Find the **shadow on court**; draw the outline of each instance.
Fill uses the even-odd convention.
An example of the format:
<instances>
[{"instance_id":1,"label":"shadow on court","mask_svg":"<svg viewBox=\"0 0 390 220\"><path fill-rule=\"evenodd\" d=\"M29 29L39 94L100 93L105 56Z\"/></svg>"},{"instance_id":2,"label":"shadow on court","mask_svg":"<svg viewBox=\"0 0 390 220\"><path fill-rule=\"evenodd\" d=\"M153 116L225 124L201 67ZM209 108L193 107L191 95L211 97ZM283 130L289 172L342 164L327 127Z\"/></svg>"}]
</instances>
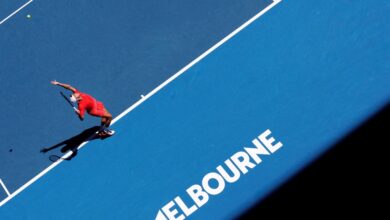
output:
<instances>
[{"instance_id":1,"label":"shadow on court","mask_svg":"<svg viewBox=\"0 0 390 220\"><path fill-rule=\"evenodd\" d=\"M72 154L64 160L70 160L76 156L77 156L78 148L83 142L87 141L91 141L97 139L102 139L96 135L94 134L99 130L100 126L94 126L83 131L75 136L61 142L50 147L41 149L41 153L46 153L57 148L62 147L61 152L65 154L69 151L72 151ZM61 158L60 156L54 155L50 155L49 159L54 162Z\"/></svg>"},{"instance_id":2,"label":"shadow on court","mask_svg":"<svg viewBox=\"0 0 390 220\"><path fill-rule=\"evenodd\" d=\"M387 198L385 192L388 187L385 180L386 173L388 173L386 146L390 146L389 132L390 116L390 103L383 109L360 126L343 139L327 152L286 183L250 209L244 214L240 216L237 220L245 220L258 219L259 216L265 217L271 216L275 219L287 212L290 217L318 217L311 213L318 213L318 216L326 213L332 215L346 214L350 215L355 214L385 214L386 209L382 207L385 203L379 202Z\"/></svg>"}]
</instances>

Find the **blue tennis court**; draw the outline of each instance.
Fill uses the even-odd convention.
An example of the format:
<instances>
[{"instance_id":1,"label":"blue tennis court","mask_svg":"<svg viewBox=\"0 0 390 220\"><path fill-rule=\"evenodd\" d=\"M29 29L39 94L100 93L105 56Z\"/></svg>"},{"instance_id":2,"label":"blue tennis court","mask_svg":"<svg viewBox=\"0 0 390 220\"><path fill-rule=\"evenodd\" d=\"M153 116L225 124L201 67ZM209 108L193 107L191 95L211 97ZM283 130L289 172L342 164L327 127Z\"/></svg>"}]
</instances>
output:
<instances>
[{"instance_id":1,"label":"blue tennis court","mask_svg":"<svg viewBox=\"0 0 390 220\"><path fill-rule=\"evenodd\" d=\"M296 1L248 0L244 2L230 0L157 2L153 1L62 1L34 0L0 25L1 117L4 127L1 132L0 159L0 217L6 219L192 219L231 219L238 216L320 155L335 143L390 101L389 28L388 24L390 4L384 0L377 0L375 4L365 1ZM103 140L97 139L86 142L100 122L98 118L88 117L82 123L58 92L63 90L50 84L53 79L69 84L100 99L115 117L112 127L116 132L115 136ZM66 144L81 148L71 161L49 161L49 155L68 155ZM0 21L22 6L26 2L7 1L0 9ZM56 147L51 152L41 153L41 148Z\"/></svg>"}]
</instances>

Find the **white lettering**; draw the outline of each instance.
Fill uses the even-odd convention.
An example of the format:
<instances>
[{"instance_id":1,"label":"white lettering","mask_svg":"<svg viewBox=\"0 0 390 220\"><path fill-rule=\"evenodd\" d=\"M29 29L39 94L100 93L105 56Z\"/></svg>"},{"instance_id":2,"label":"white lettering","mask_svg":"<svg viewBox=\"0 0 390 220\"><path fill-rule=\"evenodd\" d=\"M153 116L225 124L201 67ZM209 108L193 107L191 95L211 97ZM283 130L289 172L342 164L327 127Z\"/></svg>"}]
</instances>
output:
<instances>
[{"instance_id":1,"label":"white lettering","mask_svg":"<svg viewBox=\"0 0 390 220\"><path fill-rule=\"evenodd\" d=\"M244 151L239 151L232 155L229 159L225 160L225 164L228 169L230 169L229 174L227 169L220 165L216 167L217 172L211 172L205 175L202 180L202 185L195 184L188 188L186 191L195 204L190 207L189 208L179 196L175 197L174 201L171 201L167 204L157 213L156 220L183 220L195 212L209 201L211 195L217 195L223 192L226 187L226 182L233 183L239 180L241 176L241 172L245 174L251 169L255 168L258 164L262 163L262 159L258 156L263 155L268 155L272 154L281 148L284 145L280 142L275 143L275 138L271 136L271 131L268 129L255 138L252 142L255 147L244 147ZM173 207L177 204L184 214L180 214L178 210ZM255 163L251 162L252 158Z\"/></svg>"},{"instance_id":2,"label":"white lettering","mask_svg":"<svg viewBox=\"0 0 390 220\"><path fill-rule=\"evenodd\" d=\"M244 174L246 174L248 171L247 167L250 168L254 168L256 165L254 163L250 162L250 158L247 153L243 152L244 151L240 151L236 153L231 157L231 159L242 172Z\"/></svg>"},{"instance_id":3,"label":"white lettering","mask_svg":"<svg viewBox=\"0 0 390 220\"><path fill-rule=\"evenodd\" d=\"M218 173L212 172L204 176L203 180L202 181L203 188L204 188L206 192L212 195L217 195L223 191L225 187L225 181ZM213 179L217 181L217 186L216 188L212 188L210 185L210 180L212 180Z\"/></svg>"},{"instance_id":4,"label":"white lettering","mask_svg":"<svg viewBox=\"0 0 390 220\"><path fill-rule=\"evenodd\" d=\"M264 147L260 142L259 140L255 139L251 142L257 147L255 148L244 148L246 151L257 164L261 163L262 161L260 157L257 155L270 155L270 154Z\"/></svg>"},{"instance_id":5,"label":"white lettering","mask_svg":"<svg viewBox=\"0 0 390 220\"><path fill-rule=\"evenodd\" d=\"M182 220L186 218L182 215L182 214L178 216L178 218L175 217L178 213L177 209L172 209L175 204L173 201L171 201L163 207L162 210L168 218L170 220Z\"/></svg>"},{"instance_id":6,"label":"white lettering","mask_svg":"<svg viewBox=\"0 0 390 220\"><path fill-rule=\"evenodd\" d=\"M209 199L209 195L205 192L203 190L201 186L196 184L187 189L187 192L196 204L198 207L202 207L205 203L207 203Z\"/></svg>"},{"instance_id":7,"label":"white lettering","mask_svg":"<svg viewBox=\"0 0 390 220\"><path fill-rule=\"evenodd\" d=\"M217 167L217 170L227 182L232 183L236 182L240 177L241 174L240 173L236 166L234 166L234 165L230 159L229 159L225 161L225 163L230 170L232 171L233 175L234 176L229 176L229 175L226 171L221 165Z\"/></svg>"},{"instance_id":8,"label":"white lettering","mask_svg":"<svg viewBox=\"0 0 390 220\"><path fill-rule=\"evenodd\" d=\"M177 205L178 203L178 205L182 210L186 216L190 216L191 214L197 210L197 207L194 205L189 208L187 206L179 196L178 196L174 199L176 203Z\"/></svg>"},{"instance_id":9,"label":"white lettering","mask_svg":"<svg viewBox=\"0 0 390 220\"><path fill-rule=\"evenodd\" d=\"M271 133L271 132L268 128L266 131L262 133L259 137L260 141L264 144L271 153L273 153L275 152L283 146L284 145L280 142L279 142L274 145L273 146L273 142L275 142L275 139L272 137L267 138Z\"/></svg>"}]
</instances>

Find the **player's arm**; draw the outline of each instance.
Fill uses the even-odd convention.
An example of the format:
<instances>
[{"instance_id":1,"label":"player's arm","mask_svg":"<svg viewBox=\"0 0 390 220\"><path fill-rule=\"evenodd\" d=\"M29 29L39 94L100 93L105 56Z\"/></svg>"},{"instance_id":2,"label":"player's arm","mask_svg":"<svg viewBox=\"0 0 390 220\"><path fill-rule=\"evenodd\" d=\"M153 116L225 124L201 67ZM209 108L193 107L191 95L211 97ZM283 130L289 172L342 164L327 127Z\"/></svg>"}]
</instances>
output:
<instances>
[{"instance_id":1,"label":"player's arm","mask_svg":"<svg viewBox=\"0 0 390 220\"><path fill-rule=\"evenodd\" d=\"M76 113L81 121L85 120L84 119L85 113L85 109L83 105L79 105L79 106L78 110L75 110Z\"/></svg>"},{"instance_id":2,"label":"player's arm","mask_svg":"<svg viewBox=\"0 0 390 220\"><path fill-rule=\"evenodd\" d=\"M39 151L42 153L45 153L54 149L61 146L61 145L65 145L67 141L64 141L60 143L48 148L43 148Z\"/></svg>"},{"instance_id":3,"label":"player's arm","mask_svg":"<svg viewBox=\"0 0 390 220\"><path fill-rule=\"evenodd\" d=\"M76 113L81 121L85 120L84 119L84 114L80 114L82 113L76 111Z\"/></svg>"},{"instance_id":4,"label":"player's arm","mask_svg":"<svg viewBox=\"0 0 390 220\"><path fill-rule=\"evenodd\" d=\"M51 84L55 85L60 86L73 92L77 91L75 88L67 84L65 84L58 82L55 80L51 81Z\"/></svg>"}]
</instances>

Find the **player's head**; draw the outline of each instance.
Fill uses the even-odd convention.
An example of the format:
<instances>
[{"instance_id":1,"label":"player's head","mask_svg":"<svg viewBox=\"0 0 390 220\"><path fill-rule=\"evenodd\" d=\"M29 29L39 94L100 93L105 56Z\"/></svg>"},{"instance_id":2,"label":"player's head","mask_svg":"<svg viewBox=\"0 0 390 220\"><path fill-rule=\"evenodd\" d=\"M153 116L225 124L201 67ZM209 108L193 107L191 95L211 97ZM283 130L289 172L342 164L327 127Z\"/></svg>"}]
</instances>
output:
<instances>
[{"instance_id":1,"label":"player's head","mask_svg":"<svg viewBox=\"0 0 390 220\"><path fill-rule=\"evenodd\" d=\"M81 100L81 97L79 93L73 93L70 97L70 101L74 103L75 103L80 100Z\"/></svg>"}]
</instances>

